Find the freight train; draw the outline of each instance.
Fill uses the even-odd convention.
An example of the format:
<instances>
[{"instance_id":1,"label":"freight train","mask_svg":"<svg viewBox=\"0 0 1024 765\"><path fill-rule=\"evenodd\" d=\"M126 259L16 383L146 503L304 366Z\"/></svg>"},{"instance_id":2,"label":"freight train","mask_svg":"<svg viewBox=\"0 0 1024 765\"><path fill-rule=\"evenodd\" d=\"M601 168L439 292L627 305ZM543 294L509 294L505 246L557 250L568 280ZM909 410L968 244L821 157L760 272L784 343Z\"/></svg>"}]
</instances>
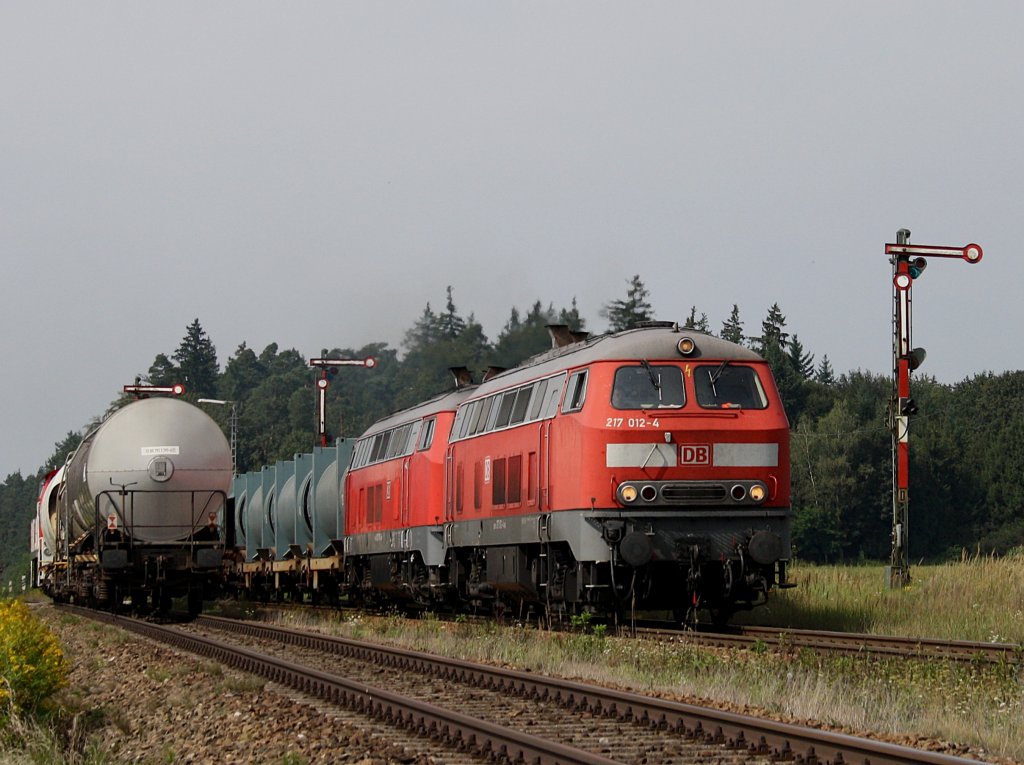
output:
<instances>
[{"instance_id":1,"label":"freight train","mask_svg":"<svg viewBox=\"0 0 1024 765\"><path fill-rule=\"evenodd\" d=\"M786 587L791 531L788 422L767 363L750 349L673 324L657 323L595 338L552 326L552 349L510 370L490 369L479 384L457 369L455 389L378 421L361 435L234 478L227 507L212 509L225 546L222 576L226 586L256 598L328 599L426 610L459 609L554 616L584 612L609 616L665 609L686 620L703 610L722 621L736 610L762 603L774 587ZM179 527L178 543L194 540L196 529ZM64 476L78 469L73 456Z\"/></svg>"},{"instance_id":2,"label":"freight train","mask_svg":"<svg viewBox=\"0 0 1024 765\"><path fill-rule=\"evenodd\" d=\"M147 397L120 408L87 435L61 468L48 477L40 492L33 528L34 569L38 585L56 601L72 601L115 610L128 601L138 610L168 610L175 597L186 597L190 612L200 612L204 596L215 594L221 581L225 542L220 526L225 516L232 475L231 450L218 425L207 414L180 399Z\"/></svg>"}]
</instances>

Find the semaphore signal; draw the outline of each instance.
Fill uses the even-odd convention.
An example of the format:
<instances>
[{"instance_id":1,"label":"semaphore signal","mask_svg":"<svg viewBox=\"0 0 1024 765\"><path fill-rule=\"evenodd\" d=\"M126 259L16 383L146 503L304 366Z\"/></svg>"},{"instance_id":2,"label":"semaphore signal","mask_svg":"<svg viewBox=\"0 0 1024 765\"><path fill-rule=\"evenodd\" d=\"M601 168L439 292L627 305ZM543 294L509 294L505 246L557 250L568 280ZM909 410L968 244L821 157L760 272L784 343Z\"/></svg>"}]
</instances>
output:
<instances>
[{"instance_id":1,"label":"semaphore signal","mask_svg":"<svg viewBox=\"0 0 1024 765\"><path fill-rule=\"evenodd\" d=\"M979 263L984 255L981 246L973 243L960 247L909 244L910 232L907 228L897 231L897 243L886 243L885 250L893 267L893 387L889 410L893 457L893 518L891 559L888 574L889 587L902 587L910 582L908 555L909 481L909 420L919 410L910 395L910 373L923 363L925 356L924 348L913 348L911 338L912 286L928 266L927 257L962 259L971 264Z\"/></svg>"},{"instance_id":2,"label":"semaphore signal","mask_svg":"<svg viewBox=\"0 0 1024 765\"><path fill-rule=\"evenodd\" d=\"M320 446L327 446L330 439L326 426L326 392L330 384L331 379L336 376L340 367L349 366L372 368L376 366L376 358L368 357L361 359L334 359L321 357L308 360L310 367L320 370L320 375L316 380L316 385L318 397L318 409L317 440Z\"/></svg>"}]
</instances>

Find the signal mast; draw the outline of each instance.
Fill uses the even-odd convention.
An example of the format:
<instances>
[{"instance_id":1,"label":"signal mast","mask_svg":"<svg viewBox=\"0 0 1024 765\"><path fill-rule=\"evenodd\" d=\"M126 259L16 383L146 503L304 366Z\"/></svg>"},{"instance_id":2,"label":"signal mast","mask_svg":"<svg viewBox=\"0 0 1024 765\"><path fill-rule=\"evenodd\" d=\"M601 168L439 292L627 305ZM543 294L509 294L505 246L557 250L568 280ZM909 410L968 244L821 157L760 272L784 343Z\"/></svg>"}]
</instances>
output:
<instances>
[{"instance_id":1,"label":"signal mast","mask_svg":"<svg viewBox=\"0 0 1024 765\"><path fill-rule=\"evenodd\" d=\"M340 367L347 366L353 366L369 368L376 366L376 359L372 357L367 357L363 359L334 359L322 357L308 360L310 367L320 370L320 374L315 383L318 394L318 410L317 441L320 446L326 447L331 439L326 427L326 392L330 384L330 380L336 376Z\"/></svg>"},{"instance_id":2,"label":"signal mast","mask_svg":"<svg viewBox=\"0 0 1024 765\"><path fill-rule=\"evenodd\" d=\"M960 247L947 247L909 244L910 230L899 229L896 244L886 243L885 249L893 268L893 386L890 404L890 425L892 434L893 488L893 518L891 559L887 577L889 588L902 588L910 583L908 553L909 481L909 420L918 410L910 394L910 373L925 360L924 348L911 348L912 284L927 267L926 257L962 259L971 264L980 262L983 255L982 247L973 243Z\"/></svg>"}]
</instances>

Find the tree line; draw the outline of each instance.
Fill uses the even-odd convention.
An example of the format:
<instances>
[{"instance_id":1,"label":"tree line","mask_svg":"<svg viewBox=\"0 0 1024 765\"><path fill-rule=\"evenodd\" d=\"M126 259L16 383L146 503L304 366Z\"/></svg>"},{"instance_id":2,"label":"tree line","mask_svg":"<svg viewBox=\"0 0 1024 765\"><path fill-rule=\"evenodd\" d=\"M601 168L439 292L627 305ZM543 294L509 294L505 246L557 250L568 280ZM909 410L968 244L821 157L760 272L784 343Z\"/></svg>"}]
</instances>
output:
<instances>
[{"instance_id":1,"label":"tree line","mask_svg":"<svg viewBox=\"0 0 1024 765\"><path fill-rule=\"evenodd\" d=\"M792 429L791 461L796 555L801 559L826 562L887 559L890 547L892 493L891 436L887 410L891 393L890 377L858 370L836 375L826 354L817 361L789 328L782 309L774 303L761 322L749 331L736 304L719 328L693 305L684 326L750 347L770 362ZM1024 544L1024 487L1018 478L1024 471L1024 372L983 373L954 385L943 385L926 376L914 377L914 397L920 413L912 419L910 549L912 557L935 559L959 554L963 548L1001 553ZM341 366L326 392L330 437L355 437L379 417L423 401L453 386L450 367L466 367L478 380L489 367L508 368L550 348L549 323L586 330L574 300L563 308L537 301L525 311L514 307L495 341L489 340L473 314L461 315L449 286L440 310L428 303L402 339L402 353L381 341L354 348L323 348L321 357L377 360L373 369ZM221 368L214 344L197 318L187 327L179 347L169 355L160 352L138 381L155 385L186 384L188 400L217 399L228 405L200 403L228 434L233 409L236 417L238 471L242 473L310 449L314 442L316 413L315 372L301 353L272 343L258 353L243 341ZM85 432L69 431L35 476L9 475L0 489L0 570L27 559L27 530L40 480L75 448ZM600 314L612 332L655 318L643 280L636 274L623 297L606 302ZM108 413L127 402L121 396L108 408Z\"/></svg>"}]
</instances>

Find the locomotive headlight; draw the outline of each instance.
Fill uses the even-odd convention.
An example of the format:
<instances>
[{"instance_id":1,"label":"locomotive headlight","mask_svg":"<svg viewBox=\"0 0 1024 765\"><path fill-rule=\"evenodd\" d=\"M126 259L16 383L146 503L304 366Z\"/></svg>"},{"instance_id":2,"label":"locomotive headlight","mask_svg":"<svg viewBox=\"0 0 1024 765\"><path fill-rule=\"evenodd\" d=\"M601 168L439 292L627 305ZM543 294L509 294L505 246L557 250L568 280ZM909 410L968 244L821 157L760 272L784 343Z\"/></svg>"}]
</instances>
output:
<instances>
[{"instance_id":1,"label":"locomotive headlight","mask_svg":"<svg viewBox=\"0 0 1024 765\"><path fill-rule=\"evenodd\" d=\"M681 355L687 356L692 354L696 349L695 341L689 337L682 337L677 343L677 349Z\"/></svg>"},{"instance_id":2,"label":"locomotive headlight","mask_svg":"<svg viewBox=\"0 0 1024 765\"><path fill-rule=\"evenodd\" d=\"M750 499L756 502L761 502L767 497L767 490L765 486L761 484L753 484L749 490L749 495Z\"/></svg>"},{"instance_id":3,"label":"locomotive headlight","mask_svg":"<svg viewBox=\"0 0 1024 765\"><path fill-rule=\"evenodd\" d=\"M637 487L627 484L619 487L619 497L623 503L631 503L635 501L638 495Z\"/></svg>"}]
</instances>

